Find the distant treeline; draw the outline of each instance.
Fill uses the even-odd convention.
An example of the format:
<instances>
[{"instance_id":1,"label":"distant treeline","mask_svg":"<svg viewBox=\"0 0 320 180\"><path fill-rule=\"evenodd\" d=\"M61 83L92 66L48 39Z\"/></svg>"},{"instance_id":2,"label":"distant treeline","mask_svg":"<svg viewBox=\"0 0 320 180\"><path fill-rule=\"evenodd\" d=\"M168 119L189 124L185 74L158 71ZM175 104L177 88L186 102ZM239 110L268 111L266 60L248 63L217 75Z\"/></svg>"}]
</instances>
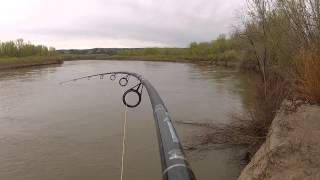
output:
<instances>
[{"instance_id":1,"label":"distant treeline","mask_svg":"<svg viewBox=\"0 0 320 180\"><path fill-rule=\"evenodd\" d=\"M64 54L87 55L94 54L103 54L111 56L119 55L120 56L139 56L160 55L187 55L187 49L185 48L158 48L154 47L156 48L101 48L85 49L81 50L77 49L63 50L57 50L59 53Z\"/></svg>"},{"instance_id":2,"label":"distant treeline","mask_svg":"<svg viewBox=\"0 0 320 180\"><path fill-rule=\"evenodd\" d=\"M134 50L139 51L143 49L144 48L94 48L90 49L74 49L58 50L56 51L62 54L70 54L81 55L98 54L103 54L112 56L113 55L117 55L122 51L131 50L136 51Z\"/></svg>"},{"instance_id":3,"label":"distant treeline","mask_svg":"<svg viewBox=\"0 0 320 180\"><path fill-rule=\"evenodd\" d=\"M49 48L43 45L34 45L29 42L24 42L24 40L23 39L19 39L15 41L0 42L0 58L3 57L18 57L37 56L50 56L55 54L55 49L51 47L49 47Z\"/></svg>"},{"instance_id":4,"label":"distant treeline","mask_svg":"<svg viewBox=\"0 0 320 180\"><path fill-rule=\"evenodd\" d=\"M150 58L150 60L158 59L159 60L168 59L175 60L200 60L223 61L239 61L241 56L237 50L236 38L232 37L228 38L224 35L220 35L217 39L210 42L199 42L201 43L194 42L190 44L188 48L159 48L155 47L149 48L99 48L79 50L75 49L65 50L58 50L59 53L63 55L74 55L73 58L90 57L103 58L103 57L107 58L107 56L114 56L121 59L127 57L130 59L130 57L134 57L139 59L143 58Z\"/></svg>"}]
</instances>

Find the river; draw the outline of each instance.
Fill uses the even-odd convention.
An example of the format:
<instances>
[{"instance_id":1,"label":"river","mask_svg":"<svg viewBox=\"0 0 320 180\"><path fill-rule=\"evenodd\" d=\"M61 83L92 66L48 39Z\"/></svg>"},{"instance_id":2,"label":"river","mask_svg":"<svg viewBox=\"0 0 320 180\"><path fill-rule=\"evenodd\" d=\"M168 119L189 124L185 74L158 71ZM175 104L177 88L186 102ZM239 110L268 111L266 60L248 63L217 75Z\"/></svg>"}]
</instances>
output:
<instances>
[{"instance_id":1,"label":"river","mask_svg":"<svg viewBox=\"0 0 320 180\"><path fill-rule=\"evenodd\" d=\"M0 180L82 180L93 179L97 180L120 179L122 136L125 109L122 103L122 90L118 84L106 78L102 80L98 78L73 82L62 86L58 82L87 75L111 71L130 71L139 73L151 81L164 101L174 121L180 122L213 123L229 123L233 113L244 113L250 104L249 95L250 90L248 77L239 73L235 70L206 65L187 63L132 61L69 61L62 64L0 71ZM161 180L161 168L155 126L149 100L145 91L140 106L133 109L128 109L127 116L127 134L125 150L124 179L131 180ZM242 167L240 160L246 148L242 147L218 148L213 145L202 145L194 150L186 152L196 176L200 180L216 179L221 180L236 179ZM184 145L197 144L197 138L203 136L207 132L203 128L179 123L174 123L178 133Z\"/></svg>"}]
</instances>

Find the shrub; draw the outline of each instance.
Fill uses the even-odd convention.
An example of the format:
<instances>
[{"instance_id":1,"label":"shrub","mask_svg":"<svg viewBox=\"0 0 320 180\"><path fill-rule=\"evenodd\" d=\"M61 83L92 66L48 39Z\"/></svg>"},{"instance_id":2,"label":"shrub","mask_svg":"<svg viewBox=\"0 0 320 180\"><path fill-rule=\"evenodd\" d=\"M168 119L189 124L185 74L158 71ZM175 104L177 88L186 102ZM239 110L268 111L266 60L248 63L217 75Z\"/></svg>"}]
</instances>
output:
<instances>
[{"instance_id":1,"label":"shrub","mask_svg":"<svg viewBox=\"0 0 320 180\"><path fill-rule=\"evenodd\" d=\"M307 101L311 103L315 103L320 104L320 49L318 48L313 48L309 49L303 49L299 51L296 57L296 62L295 60L297 74L298 86L298 92L300 92Z\"/></svg>"}]
</instances>

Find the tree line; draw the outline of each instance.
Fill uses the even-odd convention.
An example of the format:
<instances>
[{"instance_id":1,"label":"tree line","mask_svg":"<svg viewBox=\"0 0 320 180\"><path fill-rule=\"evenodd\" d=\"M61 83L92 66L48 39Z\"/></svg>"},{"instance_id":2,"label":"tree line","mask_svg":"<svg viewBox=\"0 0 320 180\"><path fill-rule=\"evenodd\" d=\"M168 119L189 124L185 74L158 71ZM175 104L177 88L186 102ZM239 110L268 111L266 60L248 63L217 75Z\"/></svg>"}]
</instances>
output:
<instances>
[{"instance_id":1,"label":"tree line","mask_svg":"<svg viewBox=\"0 0 320 180\"><path fill-rule=\"evenodd\" d=\"M29 42L24 42L24 40L22 39L18 39L14 41L0 42L0 57L18 57L37 56L50 56L55 54L55 48L51 47L49 47L49 48L43 45L34 45Z\"/></svg>"}]
</instances>

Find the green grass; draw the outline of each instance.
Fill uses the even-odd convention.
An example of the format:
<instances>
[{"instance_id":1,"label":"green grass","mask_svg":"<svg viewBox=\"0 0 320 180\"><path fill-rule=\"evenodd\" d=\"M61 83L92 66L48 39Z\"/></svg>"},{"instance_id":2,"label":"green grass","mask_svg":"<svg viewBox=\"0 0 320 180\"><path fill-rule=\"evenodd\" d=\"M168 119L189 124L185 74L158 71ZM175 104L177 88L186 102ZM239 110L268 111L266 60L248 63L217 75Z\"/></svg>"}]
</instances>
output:
<instances>
[{"instance_id":1,"label":"green grass","mask_svg":"<svg viewBox=\"0 0 320 180\"><path fill-rule=\"evenodd\" d=\"M10 57L0 58L0 68L12 68L24 66L33 65L47 64L54 63L59 63L59 61L58 57L50 56L31 56L29 57Z\"/></svg>"}]
</instances>

